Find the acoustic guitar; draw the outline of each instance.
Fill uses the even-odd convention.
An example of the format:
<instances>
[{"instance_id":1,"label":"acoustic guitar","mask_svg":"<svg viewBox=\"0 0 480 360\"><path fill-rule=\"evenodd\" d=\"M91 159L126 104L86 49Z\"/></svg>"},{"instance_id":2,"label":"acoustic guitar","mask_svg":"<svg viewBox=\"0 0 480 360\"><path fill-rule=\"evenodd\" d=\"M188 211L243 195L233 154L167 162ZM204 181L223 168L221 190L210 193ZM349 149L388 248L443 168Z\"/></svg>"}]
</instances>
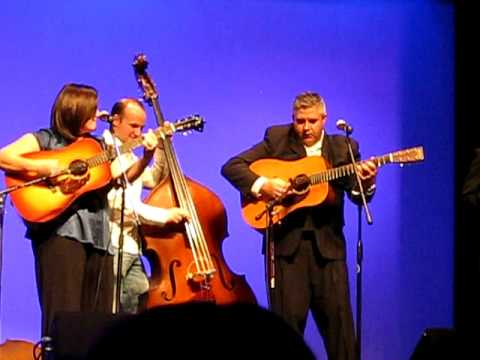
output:
<instances>
[{"instance_id":1,"label":"acoustic guitar","mask_svg":"<svg viewBox=\"0 0 480 360\"><path fill-rule=\"evenodd\" d=\"M113 146L104 150L99 142L91 138L81 138L73 143L60 149L40 151L22 155L31 159L53 159L58 161L62 170L54 176L38 178L36 174L26 173L6 173L5 180L7 187L6 191L10 192L11 201L21 217L30 222L46 222L55 218L68 208L78 197L90 191L98 189L108 184L112 178L110 164L118 156ZM169 125L172 132L183 132L191 130L203 131L204 120L199 115L193 115ZM119 148L120 154L130 151L142 144L142 137L122 144ZM155 136L160 137L165 133L165 125L154 130Z\"/></svg>"},{"instance_id":2,"label":"acoustic guitar","mask_svg":"<svg viewBox=\"0 0 480 360\"><path fill-rule=\"evenodd\" d=\"M347 176L354 175L354 168L352 164L331 168L325 159L319 156L312 156L290 161L268 158L257 160L248 167L257 175L269 178L280 178L290 183L290 193L283 198L273 201L266 200L261 198L257 199L247 198L242 199L242 216L248 225L258 230L264 230L267 226L267 214L270 209L271 221L274 225L297 209L319 205L326 200L329 193L329 182ZM378 167L391 163L398 163L402 164L423 161L424 157L423 147L419 146L390 153L370 159L375 162Z\"/></svg>"}]
</instances>

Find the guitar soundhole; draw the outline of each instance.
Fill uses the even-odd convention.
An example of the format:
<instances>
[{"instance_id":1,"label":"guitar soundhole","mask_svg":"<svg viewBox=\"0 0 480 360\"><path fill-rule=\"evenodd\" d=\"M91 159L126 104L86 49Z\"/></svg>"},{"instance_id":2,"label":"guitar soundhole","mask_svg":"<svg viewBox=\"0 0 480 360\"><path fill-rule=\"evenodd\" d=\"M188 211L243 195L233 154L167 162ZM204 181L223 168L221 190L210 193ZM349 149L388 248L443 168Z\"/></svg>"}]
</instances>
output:
<instances>
[{"instance_id":1,"label":"guitar soundhole","mask_svg":"<svg viewBox=\"0 0 480 360\"><path fill-rule=\"evenodd\" d=\"M302 194L308 190L310 185L310 180L308 176L304 174L301 174L292 179L291 178L291 183L293 190L294 194Z\"/></svg>"},{"instance_id":2,"label":"guitar soundhole","mask_svg":"<svg viewBox=\"0 0 480 360\"><path fill-rule=\"evenodd\" d=\"M88 163L82 160L73 160L69 165L69 170L72 175L79 176L84 175L88 170Z\"/></svg>"}]
</instances>

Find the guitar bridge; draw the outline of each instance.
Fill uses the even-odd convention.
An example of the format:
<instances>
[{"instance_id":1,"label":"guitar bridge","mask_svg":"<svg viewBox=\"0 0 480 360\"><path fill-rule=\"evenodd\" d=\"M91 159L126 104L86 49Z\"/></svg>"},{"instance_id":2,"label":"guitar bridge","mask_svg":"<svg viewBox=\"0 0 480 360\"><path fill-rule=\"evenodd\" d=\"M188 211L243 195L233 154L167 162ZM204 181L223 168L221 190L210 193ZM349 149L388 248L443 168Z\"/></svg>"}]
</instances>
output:
<instances>
[{"instance_id":1,"label":"guitar bridge","mask_svg":"<svg viewBox=\"0 0 480 360\"><path fill-rule=\"evenodd\" d=\"M76 192L88 182L90 178L90 174L89 173L84 176L79 177L73 176L62 176L53 178L48 181L48 188L54 192L58 189L64 194L71 194Z\"/></svg>"}]
</instances>

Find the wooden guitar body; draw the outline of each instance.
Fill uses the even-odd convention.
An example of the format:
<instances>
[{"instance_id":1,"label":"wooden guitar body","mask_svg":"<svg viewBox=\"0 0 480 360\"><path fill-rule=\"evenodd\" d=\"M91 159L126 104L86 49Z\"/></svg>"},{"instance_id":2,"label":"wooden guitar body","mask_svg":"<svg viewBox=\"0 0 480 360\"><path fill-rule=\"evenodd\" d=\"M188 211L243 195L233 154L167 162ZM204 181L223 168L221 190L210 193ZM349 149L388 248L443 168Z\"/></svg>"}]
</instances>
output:
<instances>
[{"instance_id":1,"label":"wooden guitar body","mask_svg":"<svg viewBox=\"0 0 480 360\"><path fill-rule=\"evenodd\" d=\"M41 352L41 348L36 346L32 343L28 341L22 340L11 340L9 339L0 345L0 359L5 360L31 360L35 359L40 358Z\"/></svg>"},{"instance_id":2,"label":"wooden guitar body","mask_svg":"<svg viewBox=\"0 0 480 360\"><path fill-rule=\"evenodd\" d=\"M258 175L268 178L280 178L290 183L291 194L273 204L272 219L273 224L277 223L290 213L300 208L318 205L325 201L330 201L330 196L334 196L334 192L329 190L329 182L347 176L353 176L356 172L353 164L343 165L332 169L325 159L319 156L313 156L291 161L267 158L258 160L250 164L249 168ZM257 230L264 229L268 226L267 221L267 209L269 199L250 199L242 200L242 215L246 223ZM392 163L398 163L402 164L424 161L424 153L422 145L371 158L367 161L373 161L377 167Z\"/></svg>"},{"instance_id":3,"label":"wooden guitar body","mask_svg":"<svg viewBox=\"0 0 480 360\"><path fill-rule=\"evenodd\" d=\"M10 193L11 200L20 215L26 220L32 222L44 222L54 219L74 202L79 196L85 193L105 186L111 179L110 162L90 167L83 175L65 174L31 185L18 189ZM92 158L103 151L99 142L89 138L81 138L75 142L60 149L35 152L22 155L28 158L35 159L56 159L62 168L68 169L74 161L84 161ZM36 174L7 173L5 179L7 187L11 187L23 184L38 177Z\"/></svg>"},{"instance_id":4,"label":"wooden guitar body","mask_svg":"<svg viewBox=\"0 0 480 360\"><path fill-rule=\"evenodd\" d=\"M312 156L290 161L275 159L261 159L251 164L250 169L257 174L263 176L270 178L280 178L286 181L293 179L300 175L304 175L311 176L330 167L324 158L317 156ZM278 204L273 207L272 218L272 222L276 223L280 221L291 212L300 208L315 206L320 204L326 200L329 195L333 195L333 192L329 191L329 184L326 182L309 186L305 193L290 195ZM266 209L267 203L261 199L248 200L242 203L242 215L247 224L256 229L263 229L267 227L267 216Z\"/></svg>"}]
</instances>

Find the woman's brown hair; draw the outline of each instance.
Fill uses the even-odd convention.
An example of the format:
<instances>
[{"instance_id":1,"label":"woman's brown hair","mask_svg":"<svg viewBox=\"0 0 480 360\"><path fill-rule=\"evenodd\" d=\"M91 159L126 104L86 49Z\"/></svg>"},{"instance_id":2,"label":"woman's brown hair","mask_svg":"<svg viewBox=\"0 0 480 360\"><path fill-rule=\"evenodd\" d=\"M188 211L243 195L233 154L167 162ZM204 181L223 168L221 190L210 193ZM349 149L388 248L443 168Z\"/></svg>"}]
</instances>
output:
<instances>
[{"instance_id":1,"label":"woman's brown hair","mask_svg":"<svg viewBox=\"0 0 480 360\"><path fill-rule=\"evenodd\" d=\"M58 94L52 107L51 116L51 127L61 135L70 143L80 136L80 130L86 121L96 116L96 112L98 107L98 99L97 90L91 86L71 83L64 86Z\"/></svg>"}]
</instances>

